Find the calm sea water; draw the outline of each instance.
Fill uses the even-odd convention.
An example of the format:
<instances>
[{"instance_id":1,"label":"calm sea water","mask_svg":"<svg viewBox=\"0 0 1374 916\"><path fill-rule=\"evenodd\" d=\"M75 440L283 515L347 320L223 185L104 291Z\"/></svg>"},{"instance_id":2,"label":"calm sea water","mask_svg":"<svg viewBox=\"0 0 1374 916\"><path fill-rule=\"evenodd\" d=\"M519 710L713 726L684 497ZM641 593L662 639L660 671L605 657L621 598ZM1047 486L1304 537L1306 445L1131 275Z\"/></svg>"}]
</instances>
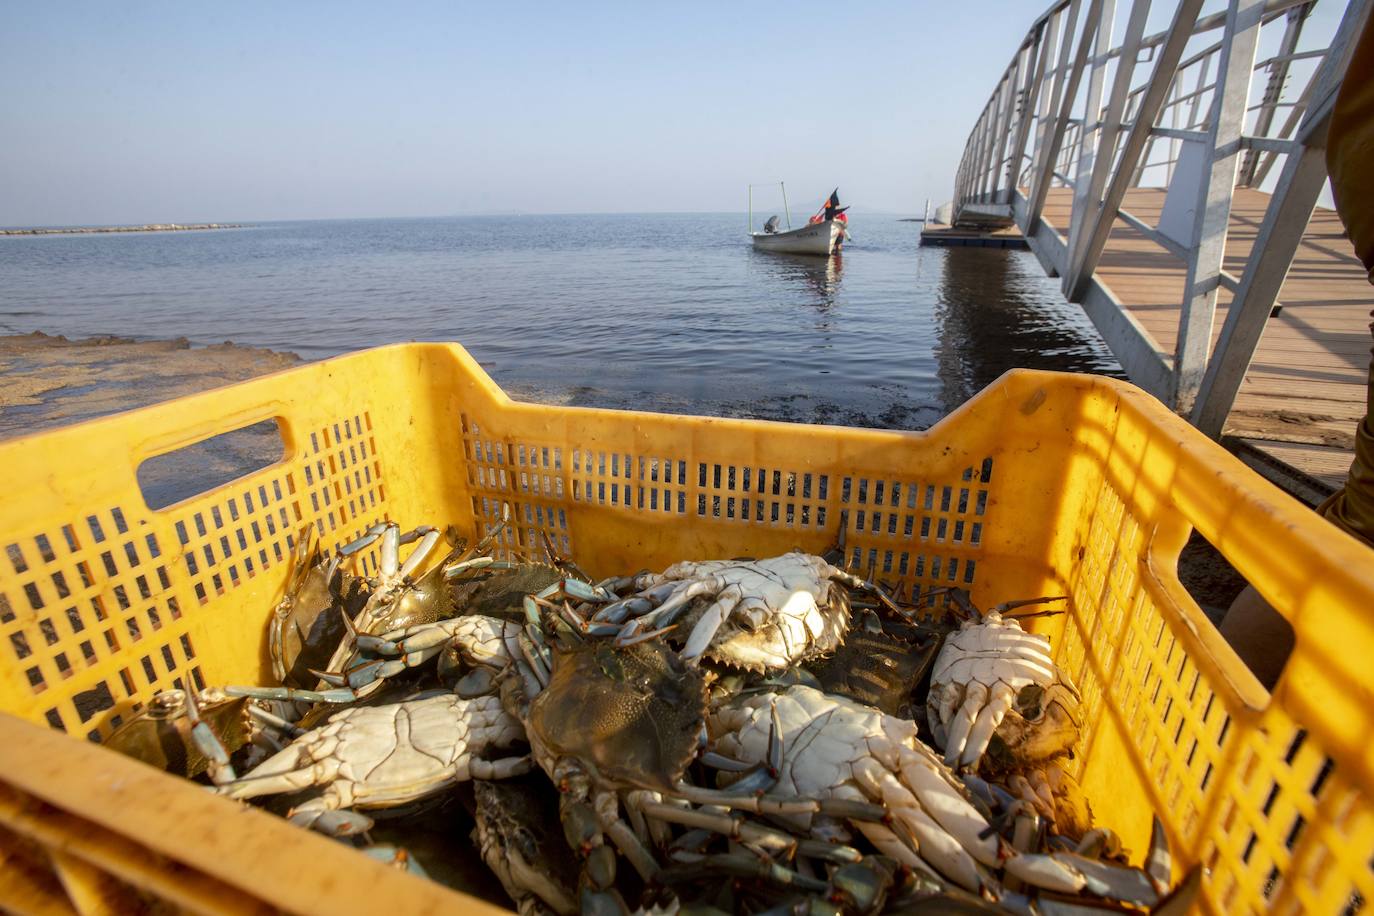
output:
<instances>
[{"instance_id":1,"label":"calm sea water","mask_svg":"<svg viewBox=\"0 0 1374 916\"><path fill-rule=\"evenodd\" d=\"M500 217L282 222L229 231L0 238L0 332L190 339L194 343L234 343L289 350L311 360L393 341L458 340L514 396L546 402L923 429L1012 366L1119 373L1117 364L1077 307L1066 305L1029 252L918 248L919 225L890 216L853 215L853 240L840 258L826 260L755 253L747 243L744 214L504 216Z\"/></svg>"}]
</instances>

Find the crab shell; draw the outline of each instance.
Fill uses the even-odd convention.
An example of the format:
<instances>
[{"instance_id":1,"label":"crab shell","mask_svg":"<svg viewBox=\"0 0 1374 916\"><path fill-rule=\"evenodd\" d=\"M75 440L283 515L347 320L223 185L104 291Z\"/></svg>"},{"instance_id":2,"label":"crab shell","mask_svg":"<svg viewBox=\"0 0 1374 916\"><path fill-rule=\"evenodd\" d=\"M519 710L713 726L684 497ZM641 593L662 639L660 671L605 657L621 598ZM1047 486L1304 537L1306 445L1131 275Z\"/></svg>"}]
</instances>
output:
<instances>
[{"instance_id":1,"label":"crab shell","mask_svg":"<svg viewBox=\"0 0 1374 916\"><path fill-rule=\"evenodd\" d=\"M513 569L492 570L484 569L465 576L453 583L452 590L457 613L498 617L524 623L523 599L528 595L535 595L564 578L565 574L550 565L530 563L520 565Z\"/></svg>"},{"instance_id":2,"label":"crab shell","mask_svg":"<svg viewBox=\"0 0 1374 916\"><path fill-rule=\"evenodd\" d=\"M145 709L115 730L103 743L105 747L177 775L192 778L206 771L209 762L191 738L191 722L185 715L185 697L181 690L169 690L158 693ZM247 710L248 698L230 698L217 702L200 701L200 717L231 755L251 741L254 726Z\"/></svg>"},{"instance_id":3,"label":"crab shell","mask_svg":"<svg viewBox=\"0 0 1374 916\"><path fill-rule=\"evenodd\" d=\"M576 913L577 860L559 828L558 799L542 773L503 781L474 780L473 785L475 805L473 839L485 863L491 868L521 912L533 906L535 897L555 913L565 916Z\"/></svg>"},{"instance_id":4,"label":"crab shell","mask_svg":"<svg viewBox=\"0 0 1374 916\"><path fill-rule=\"evenodd\" d=\"M767 607L755 602L742 602L727 614L702 655L711 662L753 673L790 668L835 651L843 642L850 625L851 613L848 590L840 584L818 576L795 587L781 607ZM696 600L674 632L673 638L685 640L714 601L713 597ZM797 557L804 563L820 559L801 554L789 554L774 560L779 561ZM720 565L747 565L748 561L728 561ZM705 568L709 562L695 565Z\"/></svg>"},{"instance_id":5,"label":"crab shell","mask_svg":"<svg viewBox=\"0 0 1374 916\"><path fill-rule=\"evenodd\" d=\"M313 687L317 681L310 669L325 668L346 633L341 613L353 618L366 602L368 594L364 581L339 569L330 580L326 578L327 564L323 562L317 544L293 573L299 583L275 613L273 623L279 630L277 637L271 641L274 670L283 685L307 688Z\"/></svg>"},{"instance_id":6,"label":"crab shell","mask_svg":"<svg viewBox=\"0 0 1374 916\"><path fill-rule=\"evenodd\" d=\"M854 629L832 656L811 663L808 668L824 692L844 696L892 715L910 718L913 693L928 674L944 635L933 631L923 644L913 644L885 633Z\"/></svg>"},{"instance_id":7,"label":"crab shell","mask_svg":"<svg viewBox=\"0 0 1374 916\"><path fill-rule=\"evenodd\" d=\"M1051 760L1071 754L1080 737L1079 693L1062 670L1057 670L1055 681L1048 686L1028 685L1019 691L1014 704L994 731L983 759L983 770L993 773L1039 766Z\"/></svg>"},{"instance_id":8,"label":"crab shell","mask_svg":"<svg viewBox=\"0 0 1374 916\"><path fill-rule=\"evenodd\" d=\"M696 754L706 712L706 677L699 669L689 666L661 640L655 639L621 649L608 642L589 642L571 649L555 647L550 683L530 704L526 726L540 763L548 769L557 757L574 757L601 781L659 791L671 790Z\"/></svg>"},{"instance_id":9,"label":"crab shell","mask_svg":"<svg viewBox=\"0 0 1374 916\"><path fill-rule=\"evenodd\" d=\"M436 564L401 592L371 628L376 634L434 622L452 617L456 612L454 596L443 571L446 560Z\"/></svg>"}]
</instances>

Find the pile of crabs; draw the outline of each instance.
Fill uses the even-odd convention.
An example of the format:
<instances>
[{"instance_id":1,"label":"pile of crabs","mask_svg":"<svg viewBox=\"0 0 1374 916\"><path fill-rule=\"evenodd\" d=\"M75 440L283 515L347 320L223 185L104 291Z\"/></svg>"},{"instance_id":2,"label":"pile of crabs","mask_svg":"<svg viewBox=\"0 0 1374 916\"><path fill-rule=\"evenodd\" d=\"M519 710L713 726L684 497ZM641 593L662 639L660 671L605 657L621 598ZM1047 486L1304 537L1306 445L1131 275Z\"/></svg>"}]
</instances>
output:
<instances>
[{"instance_id":1,"label":"pile of crabs","mask_svg":"<svg viewBox=\"0 0 1374 916\"><path fill-rule=\"evenodd\" d=\"M450 532L385 523L331 554L322 553L308 529L296 540L287 589L268 626L276 684L164 692L107 742L118 750L211 784L229 799L257 800L291 820L435 879L470 887L450 847L433 845L435 807L461 803L472 817L471 843L522 913L723 911L784 913L1184 911L1196 892L1196 874L1174 887L1168 848L1159 821L1136 866L1113 830L1097 824L1067 768L1079 735L1079 692L1053 660L1048 638L1025 631L1018 619L1052 613L1056 598L1013 601L983 613L958 589L927 591L915 602L845 570L843 543L824 557L795 552L772 558L697 561L595 581L552 551L518 562L493 558L498 530L470 548ZM376 543L380 557L374 576L355 575L356 557Z\"/></svg>"}]
</instances>

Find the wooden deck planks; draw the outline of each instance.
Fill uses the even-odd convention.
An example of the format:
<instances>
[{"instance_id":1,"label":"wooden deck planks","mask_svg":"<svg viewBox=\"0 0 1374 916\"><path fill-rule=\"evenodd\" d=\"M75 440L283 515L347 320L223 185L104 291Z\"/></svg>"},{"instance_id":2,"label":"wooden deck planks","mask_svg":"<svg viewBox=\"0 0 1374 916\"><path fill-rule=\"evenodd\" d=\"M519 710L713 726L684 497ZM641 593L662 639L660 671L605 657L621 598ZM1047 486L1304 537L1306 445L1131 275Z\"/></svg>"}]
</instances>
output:
<instances>
[{"instance_id":1,"label":"wooden deck planks","mask_svg":"<svg viewBox=\"0 0 1374 916\"><path fill-rule=\"evenodd\" d=\"M1317 208L1280 293L1281 314L1270 319L1227 425L1226 434L1247 437L1253 445L1268 449L1273 457L1327 483L1338 484L1349 465L1355 425L1364 414L1371 345L1369 326L1374 293L1334 211ZM1096 274L1153 339L1166 361L1172 363L1186 276L1186 264L1120 220L1114 226ZM1234 194L1223 268L1238 278L1242 275L1270 199L1267 193L1241 187ZM1166 197L1165 190L1142 188L1128 191L1122 207L1149 225L1156 225ZM1072 189L1050 189L1043 219L1063 235L1071 214ZM1232 295L1223 287L1218 293L1212 344L1219 336Z\"/></svg>"}]
</instances>

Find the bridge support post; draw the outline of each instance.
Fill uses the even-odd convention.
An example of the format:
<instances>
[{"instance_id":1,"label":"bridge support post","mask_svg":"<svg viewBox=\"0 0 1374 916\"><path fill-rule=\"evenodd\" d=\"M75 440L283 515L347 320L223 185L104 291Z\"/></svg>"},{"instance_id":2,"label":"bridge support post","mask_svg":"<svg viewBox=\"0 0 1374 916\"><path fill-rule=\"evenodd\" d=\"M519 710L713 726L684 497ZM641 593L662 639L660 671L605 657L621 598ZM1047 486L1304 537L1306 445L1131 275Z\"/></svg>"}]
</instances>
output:
<instances>
[{"instance_id":1,"label":"bridge support post","mask_svg":"<svg viewBox=\"0 0 1374 916\"><path fill-rule=\"evenodd\" d=\"M1325 161L1326 134L1337 93L1355 43L1371 11L1371 0L1354 0L1347 9L1320 70L1313 79L1317 104L1309 113L1297 135L1294 149L1289 152L1252 249L1263 256L1252 255L1238 286L1190 416L1190 422L1210 437L1220 437L1264 330L1327 177Z\"/></svg>"},{"instance_id":2,"label":"bridge support post","mask_svg":"<svg viewBox=\"0 0 1374 916\"><path fill-rule=\"evenodd\" d=\"M1091 0L1083 33L1079 41L1072 69L1065 86L1062 76L1056 88L1055 104L1058 114L1050 131L1050 139L1039 166L1022 230L1028 238L1034 235L1039 225L1047 194L1052 183L1055 164L1059 157L1068 123L1095 33L1096 23L1100 21L1101 11L1104 0ZM1071 9L1061 54L1065 57L1072 42L1072 26L1078 8L1076 4Z\"/></svg>"},{"instance_id":3,"label":"bridge support post","mask_svg":"<svg viewBox=\"0 0 1374 916\"><path fill-rule=\"evenodd\" d=\"M1259 30L1264 9L1264 0L1229 0L1219 68L1206 145L1206 159L1199 188L1174 360L1175 381L1171 407L1182 414L1190 412L1202 381L1210 351L1214 316L1230 213L1231 202L1240 156L1240 137L1245 116Z\"/></svg>"}]
</instances>

